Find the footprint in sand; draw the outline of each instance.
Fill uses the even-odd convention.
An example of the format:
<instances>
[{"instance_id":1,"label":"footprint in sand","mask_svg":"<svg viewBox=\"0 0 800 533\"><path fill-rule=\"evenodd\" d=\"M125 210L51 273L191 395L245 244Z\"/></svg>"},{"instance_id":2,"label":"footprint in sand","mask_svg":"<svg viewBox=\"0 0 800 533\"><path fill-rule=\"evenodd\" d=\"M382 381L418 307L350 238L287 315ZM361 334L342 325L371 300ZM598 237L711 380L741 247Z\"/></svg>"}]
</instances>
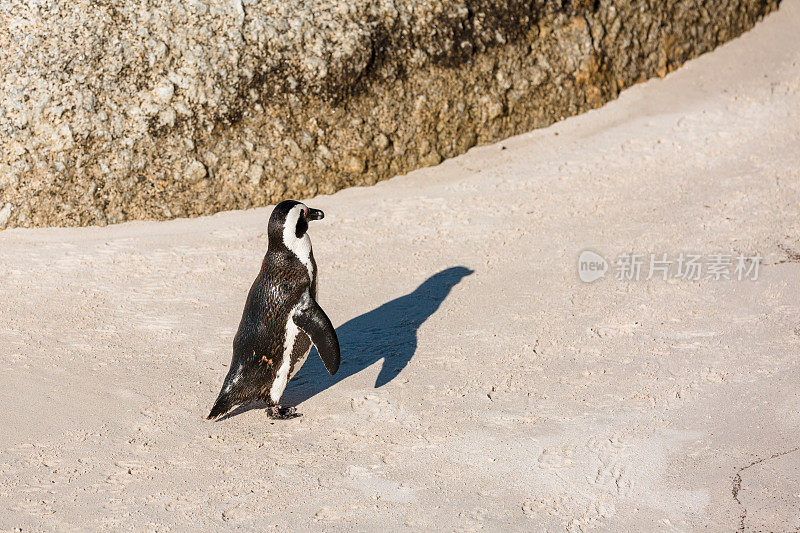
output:
<instances>
[{"instance_id":1,"label":"footprint in sand","mask_svg":"<svg viewBox=\"0 0 800 533\"><path fill-rule=\"evenodd\" d=\"M549 469L560 468L572 465L571 453L563 449L545 448L538 458L539 467Z\"/></svg>"}]
</instances>

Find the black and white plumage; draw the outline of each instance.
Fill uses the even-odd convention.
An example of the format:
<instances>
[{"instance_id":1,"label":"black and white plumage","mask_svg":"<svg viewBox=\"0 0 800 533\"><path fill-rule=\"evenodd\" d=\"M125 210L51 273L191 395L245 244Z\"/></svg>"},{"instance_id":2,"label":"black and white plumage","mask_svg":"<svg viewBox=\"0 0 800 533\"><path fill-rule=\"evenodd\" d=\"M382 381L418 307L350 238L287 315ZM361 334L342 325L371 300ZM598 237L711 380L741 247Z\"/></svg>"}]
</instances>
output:
<instances>
[{"instance_id":1,"label":"black and white plumage","mask_svg":"<svg viewBox=\"0 0 800 533\"><path fill-rule=\"evenodd\" d=\"M332 324L317 302L317 268L312 252L310 239L307 233L309 221L323 219L323 211L309 208L300 202L288 200L277 205L271 214L268 226L268 250L263 260L261 269L249 292L238 331L234 339L232 361L219 395L207 418L215 418L227 412L235 406L261 400L268 402L270 416L281 418L294 415L294 410L280 407L278 403L289 380L302 367L313 343L331 376L337 372L340 362L339 342Z\"/></svg>"}]
</instances>

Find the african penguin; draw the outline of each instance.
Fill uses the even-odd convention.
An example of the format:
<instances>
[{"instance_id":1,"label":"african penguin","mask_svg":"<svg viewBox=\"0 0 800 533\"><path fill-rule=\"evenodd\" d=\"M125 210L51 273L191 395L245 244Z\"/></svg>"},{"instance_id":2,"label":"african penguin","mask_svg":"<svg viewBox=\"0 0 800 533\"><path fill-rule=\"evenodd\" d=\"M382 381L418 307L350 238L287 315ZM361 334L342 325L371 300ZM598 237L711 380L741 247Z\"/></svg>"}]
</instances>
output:
<instances>
[{"instance_id":1,"label":"african penguin","mask_svg":"<svg viewBox=\"0 0 800 533\"><path fill-rule=\"evenodd\" d=\"M340 350L337 335L329 319L317 303L317 269L307 232L309 221L323 219L323 211L309 208L300 202L288 200L277 205L271 214L268 225L268 249L259 272L249 292L238 331L234 339L232 361L219 395L207 418L215 418L227 412L235 406L261 400L267 401L269 415L274 418L289 418L295 416L295 407L285 408L278 403L289 380L303 365L313 342L328 372L332 375L337 372L340 362Z\"/></svg>"}]
</instances>

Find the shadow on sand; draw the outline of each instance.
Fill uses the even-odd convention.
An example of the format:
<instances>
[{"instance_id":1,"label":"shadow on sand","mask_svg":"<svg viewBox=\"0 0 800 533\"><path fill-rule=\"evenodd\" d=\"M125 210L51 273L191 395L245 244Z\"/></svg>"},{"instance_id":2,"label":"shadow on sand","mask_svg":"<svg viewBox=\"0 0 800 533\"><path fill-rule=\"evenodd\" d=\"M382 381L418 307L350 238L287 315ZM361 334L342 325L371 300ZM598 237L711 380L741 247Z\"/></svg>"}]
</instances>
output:
<instances>
[{"instance_id":1,"label":"shadow on sand","mask_svg":"<svg viewBox=\"0 0 800 533\"><path fill-rule=\"evenodd\" d=\"M383 386L399 374L415 354L417 346L417 331L424 322L435 313L455 285L475 271L462 266L445 269L430 277L412 292L384 304L345 323L337 329L342 355L342 363L336 375L330 377L313 347L305 364L288 385L282 397L281 405L296 406L343 380L367 368L383 358L383 363L374 388ZM265 403L258 402L236 409L221 419L223 420L253 409L266 407Z\"/></svg>"},{"instance_id":2,"label":"shadow on sand","mask_svg":"<svg viewBox=\"0 0 800 533\"><path fill-rule=\"evenodd\" d=\"M329 376L315 350L295 377L289 384L282 398L282 404L296 406L341 381L384 359L374 387L378 388L393 380L408 363L416 352L418 328L434 314L454 286L474 271L464 267L451 267L431 276L412 292L384 304L343 324L337 330L342 352L342 365L335 376Z\"/></svg>"}]
</instances>

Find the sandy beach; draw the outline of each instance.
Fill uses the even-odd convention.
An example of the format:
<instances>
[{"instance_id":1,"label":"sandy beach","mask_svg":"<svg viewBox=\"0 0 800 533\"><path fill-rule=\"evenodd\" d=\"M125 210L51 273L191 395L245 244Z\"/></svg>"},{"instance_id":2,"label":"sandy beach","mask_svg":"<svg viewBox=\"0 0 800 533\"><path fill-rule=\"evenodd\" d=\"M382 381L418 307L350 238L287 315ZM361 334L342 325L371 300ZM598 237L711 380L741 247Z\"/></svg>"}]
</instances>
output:
<instances>
[{"instance_id":1,"label":"sandy beach","mask_svg":"<svg viewBox=\"0 0 800 533\"><path fill-rule=\"evenodd\" d=\"M305 200L327 216L309 230L320 272L319 301L337 328L344 360L337 376L329 377L313 353L282 398L304 416L286 421L270 420L261 408L242 408L220 422L205 420L230 362L232 342L246 296L266 249L269 208L222 213L211 217L84 228L16 229L0 232L0 396L5 413L0 434L0 530L212 530L225 529L627 531L790 531L800 525L800 0L788 0L751 31L661 79L636 85L602 108L376 185ZM579 278L578 257L587 248L608 261L606 276L587 284ZM700 255L704 269L698 280L677 277L677 259ZM729 280L708 270L716 255L730 259ZM672 261L671 270L650 276L650 254ZM735 272L738 257L758 258L758 271ZM632 254L643 257L640 275L623 267Z\"/></svg>"}]
</instances>

